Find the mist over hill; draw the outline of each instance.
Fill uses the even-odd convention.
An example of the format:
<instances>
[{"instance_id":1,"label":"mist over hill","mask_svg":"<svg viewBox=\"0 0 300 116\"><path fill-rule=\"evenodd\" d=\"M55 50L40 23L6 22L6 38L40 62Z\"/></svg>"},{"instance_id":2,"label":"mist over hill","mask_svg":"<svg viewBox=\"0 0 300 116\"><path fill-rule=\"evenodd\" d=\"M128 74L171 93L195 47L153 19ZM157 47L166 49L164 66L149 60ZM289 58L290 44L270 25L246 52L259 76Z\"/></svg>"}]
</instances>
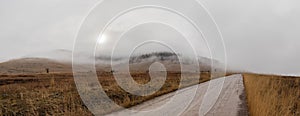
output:
<instances>
[{"instance_id":1,"label":"mist over hill","mask_svg":"<svg viewBox=\"0 0 300 116\"><path fill-rule=\"evenodd\" d=\"M152 52L154 53L149 53L131 56L130 58L122 57L115 57L113 58L109 56L98 56L94 57L92 56L88 56L84 54L79 55L79 54L73 56L76 57L80 57L80 63L83 68L89 63L95 59L95 64L97 71L118 71L123 72L121 71L126 71L126 67L129 67L130 71L134 71L141 72L147 71L151 65L156 62L163 64L167 71L182 71L182 68L184 68L184 71L192 72L207 71L211 71L212 68L211 63L214 62L214 70L222 67L222 63L212 59L198 56L197 58L192 58L169 52ZM53 51L47 52L40 54L28 55L27 57L18 59L11 60L6 62L0 63L0 74L10 74L45 73L45 69L49 68L51 72L72 72L72 52L65 50L57 50ZM112 62L112 66L110 65Z\"/></svg>"},{"instance_id":2,"label":"mist over hill","mask_svg":"<svg viewBox=\"0 0 300 116\"><path fill-rule=\"evenodd\" d=\"M122 62L114 66L115 70L123 71L127 70L127 66L129 63L129 70L132 71L147 71L152 64L156 62L163 64L167 71L175 71L194 72L198 72L202 71L203 72L207 72L213 70L218 70L222 68L223 64L216 60L204 57L199 56L195 58L190 57L181 55L182 54L177 54L169 52L155 52L151 53L133 56L129 58L124 58ZM212 62L214 62L214 66L212 66Z\"/></svg>"}]
</instances>

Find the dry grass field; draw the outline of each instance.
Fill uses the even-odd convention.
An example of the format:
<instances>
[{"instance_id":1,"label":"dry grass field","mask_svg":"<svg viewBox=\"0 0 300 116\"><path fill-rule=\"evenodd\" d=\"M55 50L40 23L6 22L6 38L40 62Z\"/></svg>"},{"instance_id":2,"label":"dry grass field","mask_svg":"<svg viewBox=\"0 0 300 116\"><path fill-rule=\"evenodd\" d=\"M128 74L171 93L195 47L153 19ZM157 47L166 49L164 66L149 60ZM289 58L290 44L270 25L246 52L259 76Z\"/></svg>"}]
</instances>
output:
<instances>
[{"instance_id":1,"label":"dry grass field","mask_svg":"<svg viewBox=\"0 0 300 116\"><path fill-rule=\"evenodd\" d=\"M71 73L56 73L52 74L44 74L22 75L0 75L0 115L73 115L92 115L85 106L81 100L74 83L73 76ZM112 74L108 73L98 72L99 80L105 91L110 98L116 103L124 107L130 107L145 101L164 94L174 91L178 89L181 75L180 73L172 72L168 72L167 80L163 86L159 91L152 95L143 97L133 95L128 93L118 86ZM202 73L200 80L194 76L184 77L189 79L180 87L185 87L193 85L210 80L210 73ZM136 82L141 84L146 83L150 80L149 74L145 73L131 73L131 74ZM104 109L102 113L104 114L119 109L115 109Z\"/></svg>"},{"instance_id":2,"label":"dry grass field","mask_svg":"<svg viewBox=\"0 0 300 116\"><path fill-rule=\"evenodd\" d=\"M0 75L0 115L76 115L80 116L85 115L92 115L92 114L83 103L77 91L74 81L72 73L52 72L50 74L42 73L7 73ZM247 97L247 99L250 115L257 116L281 116L285 115L290 116L300 116L300 78L281 76L250 74L243 74ZM177 90L186 87L210 80L210 73L206 72L202 72L199 79L195 73L183 73L185 80L180 86L179 85L182 74L178 72L168 72L166 80L164 84L160 90L153 94L148 96L139 96L128 93L120 87L114 78L114 75L108 71L99 71L97 73L99 81L108 96L118 105L128 108L154 98ZM144 84L150 81L150 75L146 72L137 72L131 71L131 75L136 82L140 84ZM101 113L106 114L119 109L112 107L106 109L102 109Z\"/></svg>"},{"instance_id":3,"label":"dry grass field","mask_svg":"<svg viewBox=\"0 0 300 116\"><path fill-rule=\"evenodd\" d=\"M70 74L56 74L54 75L40 74L38 75L13 75L2 77L1 76L0 80L3 84L0 87L0 115L76 115L92 115L83 104L77 92L72 78Z\"/></svg>"},{"instance_id":4,"label":"dry grass field","mask_svg":"<svg viewBox=\"0 0 300 116\"><path fill-rule=\"evenodd\" d=\"M244 82L246 90L250 115L255 116L300 116L300 78L283 76L262 75L252 74L244 74Z\"/></svg>"}]
</instances>

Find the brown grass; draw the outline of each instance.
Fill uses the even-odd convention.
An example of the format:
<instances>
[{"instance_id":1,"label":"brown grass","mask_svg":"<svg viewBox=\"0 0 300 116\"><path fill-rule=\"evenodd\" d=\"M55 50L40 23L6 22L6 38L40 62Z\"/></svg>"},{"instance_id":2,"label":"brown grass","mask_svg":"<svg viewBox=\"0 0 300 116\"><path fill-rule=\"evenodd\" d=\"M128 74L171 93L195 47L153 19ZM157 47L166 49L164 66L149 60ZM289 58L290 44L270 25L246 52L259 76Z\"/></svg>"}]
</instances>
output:
<instances>
[{"instance_id":1,"label":"brown grass","mask_svg":"<svg viewBox=\"0 0 300 116\"><path fill-rule=\"evenodd\" d=\"M66 79L40 77L44 79L37 81L30 82L30 79L23 79L23 81L19 81L22 83L8 84L0 86L0 115L91 115L91 113L84 107L76 90L74 83L72 83L72 78ZM30 78L29 76L25 78Z\"/></svg>"},{"instance_id":2,"label":"brown grass","mask_svg":"<svg viewBox=\"0 0 300 116\"><path fill-rule=\"evenodd\" d=\"M23 75L0 75L0 115L81 115L93 115L86 107L81 100L79 95L74 84L73 75L69 73L57 73L53 74L45 74ZM107 95L116 103L124 107L130 107L148 100L153 98L179 89L179 85L181 74L174 72L168 72L167 80L163 86L159 91L152 95L148 96L139 96L133 95L123 90L116 82L111 73L98 72L99 77L99 81L103 87ZM187 74L186 80L181 88L193 85L210 80L210 73L201 73L201 77L200 81L194 74ZM143 73L133 73L131 74L136 82L141 84L149 82L150 78L149 74ZM111 109L104 109L102 113L105 114L119 109L109 108Z\"/></svg>"},{"instance_id":3,"label":"brown grass","mask_svg":"<svg viewBox=\"0 0 300 116\"><path fill-rule=\"evenodd\" d=\"M262 75L252 74L244 74L244 81L247 95L248 103L250 114L252 116L300 116L300 78L283 76Z\"/></svg>"}]
</instances>

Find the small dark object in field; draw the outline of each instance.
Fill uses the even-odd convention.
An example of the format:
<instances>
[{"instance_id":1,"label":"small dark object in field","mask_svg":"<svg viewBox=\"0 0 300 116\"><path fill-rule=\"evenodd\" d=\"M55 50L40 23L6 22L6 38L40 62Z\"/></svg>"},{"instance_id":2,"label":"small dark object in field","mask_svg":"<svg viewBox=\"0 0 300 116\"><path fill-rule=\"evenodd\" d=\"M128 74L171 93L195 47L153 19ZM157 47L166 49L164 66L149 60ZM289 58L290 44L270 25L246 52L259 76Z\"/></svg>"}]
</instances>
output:
<instances>
[{"instance_id":1,"label":"small dark object in field","mask_svg":"<svg viewBox=\"0 0 300 116\"><path fill-rule=\"evenodd\" d=\"M49 73L49 68L46 68L46 73Z\"/></svg>"}]
</instances>

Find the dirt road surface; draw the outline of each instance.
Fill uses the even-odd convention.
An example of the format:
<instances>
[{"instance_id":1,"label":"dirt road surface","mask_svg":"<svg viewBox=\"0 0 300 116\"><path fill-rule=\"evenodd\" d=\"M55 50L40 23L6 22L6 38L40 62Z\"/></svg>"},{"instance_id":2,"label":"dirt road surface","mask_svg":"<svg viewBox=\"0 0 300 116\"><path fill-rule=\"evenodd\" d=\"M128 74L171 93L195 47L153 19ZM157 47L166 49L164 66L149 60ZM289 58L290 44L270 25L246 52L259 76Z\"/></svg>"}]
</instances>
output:
<instances>
[{"instance_id":1,"label":"dirt road surface","mask_svg":"<svg viewBox=\"0 0 300 116\"><path fill-rule=\"evenodd\" d=\"M176 115L183 116L197 116L201 115L210 116L248 116L248 111L242 75L238 74L239 75L233 75L226 77L215 79L214 80L197 85L179 90L175 92L158 97L152 100L148 101L136 106L129 109L123 110L109 114L108 116L162 116L160 115L168 116L172 116ZM223 85L223 86L218 92L218 88ZM187 100L192 97L195 99ZM211 96L213 95L219 95L217 96ZM208 94L211 92L212 94Z\"/></svg>"}]
</instances>

